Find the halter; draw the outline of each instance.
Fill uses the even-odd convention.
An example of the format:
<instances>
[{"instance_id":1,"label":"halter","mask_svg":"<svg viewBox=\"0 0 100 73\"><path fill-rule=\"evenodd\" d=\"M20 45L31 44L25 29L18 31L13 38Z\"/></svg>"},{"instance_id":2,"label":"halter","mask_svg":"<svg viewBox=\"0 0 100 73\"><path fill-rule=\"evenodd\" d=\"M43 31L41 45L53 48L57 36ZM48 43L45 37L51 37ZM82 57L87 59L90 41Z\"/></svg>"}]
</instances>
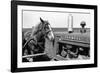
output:
<instances>
[{"instance_id":1,"label":"halter","mask_svg":"<svg viewBox=\"0 0 100 73\"><path fill-rule=\"evenodd\" d=\"M41 30L43 33L45 38L46 36L47 38L47 34L53 30L48 29L47 31L46 28L47 30L46 25L51 25L49 24L44 24L43 29Z\"/></svg>"},{"instance_id":2,"label":"halter","mask_svg":"<svg viewBox=\"0 0 100 73\"><path fill-rule=\"evenodd\" d=\"M48 24L42 24L42 29L38 30L35 34L35 35L39 33L39 32L43 32L44 38L46 37L47 39L47 34L53 30L44 31L46 30L46 25L50 25ZM31 38L24 44L23 49L25 47L28 42L30 42L30 40L34 40L35 42L35 39L33 38Z\"/></svg>"},{"instance_id":3,"label":"halter","mask_svg":"<svg viewBox=\"0 0 100 73\"><path fill-rule=\"evenodd\" d=\"M39 32L43 32L43 34L47 35L48 33L52 31L53 30L50 30L46 31L46 27L45 29L46 25L50 25L48 24L42 24L42 29L40 29L34 34L37 34ZM45 32L45 33L44 34L44 32Z\"/></svg>"}]
</instances>

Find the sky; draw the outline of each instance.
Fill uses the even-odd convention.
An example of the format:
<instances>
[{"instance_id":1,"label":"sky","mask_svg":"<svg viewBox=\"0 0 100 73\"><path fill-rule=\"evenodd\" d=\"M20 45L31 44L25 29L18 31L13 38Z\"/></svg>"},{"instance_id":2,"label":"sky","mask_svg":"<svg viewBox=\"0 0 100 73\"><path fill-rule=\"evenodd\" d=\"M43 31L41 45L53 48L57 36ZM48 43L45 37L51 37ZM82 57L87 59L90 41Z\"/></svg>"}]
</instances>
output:
<instances>
[{"instance_id":1,"label":"sky","mask_svg":"<svg viewBox=\"0 0 100 73\"><path fill-rule=\"evenodd\" d=\"M80 23L83 21L87 22L86 23L86 28L89 28L91 23L91 15L90 14L78 13L70 13L64 12L66 13L58 12L51 12L37 11L23 11L23 28L33 28L31 27L37 25L40 21L40 17L44 20L48 20L49 24L50 22L51 27L58 28L67 28L68 26L68 16L71 14L73 17L73 28L81 28Z\"/></svg>"}]
</instances>

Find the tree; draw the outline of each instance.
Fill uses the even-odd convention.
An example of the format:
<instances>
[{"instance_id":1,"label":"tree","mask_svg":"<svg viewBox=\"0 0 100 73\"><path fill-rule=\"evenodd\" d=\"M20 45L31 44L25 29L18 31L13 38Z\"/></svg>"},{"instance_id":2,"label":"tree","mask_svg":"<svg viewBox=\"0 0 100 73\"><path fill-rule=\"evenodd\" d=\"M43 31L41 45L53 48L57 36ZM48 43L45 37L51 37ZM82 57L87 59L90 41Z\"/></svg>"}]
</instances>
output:
<instances>
[{"instance_id":1,"label":"tree","mask_svg":"<svg viewBox=\"0 0 100 73\"><path fill-rule=\"evenodd\" d=\"M86 22L84 21L82 21L80 25L82 28L80 31L81 33L85 33L86 32L85 25L86 27Z\"/></svg>"},{"instance_id":2,"label":"tree","mask_svg":"<svg viewBox=\"0 0 100 73\"><path fill-rule=\"evenodd\" d=\"M85 28L86 24L85 20L84 22L83 20L80 25L81 25L82 28Z\"/></svg>"}]
</instances>

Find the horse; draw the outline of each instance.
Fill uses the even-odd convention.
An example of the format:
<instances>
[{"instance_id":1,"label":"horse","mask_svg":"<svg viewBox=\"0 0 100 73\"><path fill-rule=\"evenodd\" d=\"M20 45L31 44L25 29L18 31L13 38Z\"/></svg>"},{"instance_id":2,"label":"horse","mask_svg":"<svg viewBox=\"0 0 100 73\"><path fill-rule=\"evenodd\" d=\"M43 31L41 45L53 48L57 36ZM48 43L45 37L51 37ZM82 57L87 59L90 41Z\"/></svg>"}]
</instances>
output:
<instances>
[{"instance_id":1,"label":"horse","mask_svg":"<svg viewBox=\"0 0 100 73\"><path fill-rule=\"evenodd\" d=\"M28 55L36 54L45 52L45 48L46 48L45 44L46 40L49 40L50 44L51 42L54 47L54 35L51 27L49 22L47 20L43 20L40 16L40 23L33 27L29 37L23 40L24 44L23 42L23 56ZM45 56L41 56L41 57L49 60L49 58L46 54ZM35 57L34 61L38 61L39 59L38 57L38 60L35 56L34 59ZM31 61L33 61L32 57L31 59L30 57ZM29 60L28 59L30 58L27 58L28 62ZM26 33L25 35L27 35Z\"/></svg>"}]
</instances>

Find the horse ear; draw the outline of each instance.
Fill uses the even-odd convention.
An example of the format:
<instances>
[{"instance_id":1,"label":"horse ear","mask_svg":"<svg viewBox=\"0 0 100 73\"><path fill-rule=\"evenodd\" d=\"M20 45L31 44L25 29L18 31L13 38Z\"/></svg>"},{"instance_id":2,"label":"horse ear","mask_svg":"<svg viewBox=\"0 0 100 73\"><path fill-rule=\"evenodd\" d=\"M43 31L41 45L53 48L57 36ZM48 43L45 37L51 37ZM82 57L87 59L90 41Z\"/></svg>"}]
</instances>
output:
<instances>
[{"instance_id":1,"label":"horse ear","mask_svg":"<svg viewBox=\"0 0 100 73\"><path fill-rule=\"evenodd\" d=\"M40 20L43 24L44 21L40 16Z\"/></svg>"}]
</instances>

